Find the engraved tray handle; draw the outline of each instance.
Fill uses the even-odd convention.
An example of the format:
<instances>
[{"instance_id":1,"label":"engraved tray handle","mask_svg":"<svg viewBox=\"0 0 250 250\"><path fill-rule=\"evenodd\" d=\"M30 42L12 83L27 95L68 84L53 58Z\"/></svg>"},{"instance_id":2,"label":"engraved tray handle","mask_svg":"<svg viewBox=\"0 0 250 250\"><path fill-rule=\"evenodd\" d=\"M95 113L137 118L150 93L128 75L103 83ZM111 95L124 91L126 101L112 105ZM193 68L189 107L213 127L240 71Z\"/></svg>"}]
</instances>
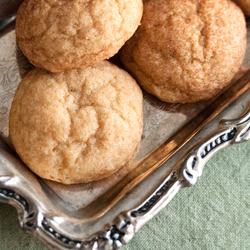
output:
<instances>
[{"instance_id":1,"label":"engraved tray handle","mask_svg":"<svg viewBox=\"0 0 250 250\"><path fill-rule=\"evenodd\" d=\"M221 130L218 132L207 137L204 141L194 148L184 157L182 159L160 185L145 202L133 210L126 213L124 217L133 224L136 232L149 220L155 216L159 211L169 203L172 198L176 195L180 188L193 186L201 175L204 167L208 160L218 152L218 151L231 145L240 143L250 139L250 102L244 113L239 118L228 120L222 119L220 123Z\"/></svg>"},{"instance_id":2,"label":"engraved tray handle","mask_svg":"<svg viewBox=\"0 0 250 250\"><path fill-rule=\"evenodd\" d=\"M43 193L37 180L26 168L23 164L14 157L5 151L1 150L4 156L0 160L0 201L9 203L15 206L18 210L19 218L21 226L35 234L50 247L56 247L60 249L116 249L130 241L134 235L142 226L159 212L162 208L166 206L182 187L188 187L194 185L200 176L207 161L218 151L228 146L248 140L250 137L250 104L241 117L230 120L220 120L220 131L208 137L201 143L195 147L182 159L165 179L145 201L134 209L121 213L113 222L107 225L102 232L99 232L88 239L73 239L60 233L60 225L52 225L52 221L56 218L46 218L42 204L50 204L51 213L55 212L51 203ZM35 184L32 187L29 183ZM22 177L19 176L22 171Z\"/></svg>"},{"instance_id":3,"label":"engraved tray handle","mask_svg":"<svg viewBox=\"0 0 250 250\"><path fill-rule=\"evenodd\" d=\"M182 187L188 187L194 185L200 176L207 161L219 150L231 145L250 139L250 104L248 106L250 90L250 70L235 84L223 94L215 99L211 105L178 130L178 137L171 137L152 152L149 157L144 157L140 163L142 171L138 171L138 176L132 175L133 186L130 182L125 182L120 191L124 191L124 195L118 197L117 202L107 209L115 211L114 216L101 228L85 237L81 237L76 234L85 221L80 218L71 217L67 210L60 206L60 200L49 199L42 185L43 181L38 178L20 161L18 157L5 143L0 135L0 202L9 203L17 208L19 220L22 227L36 236L49 248L65 250L72 249L78 250L117 249L131 240L137 231L159 212L162 208L166 206ZM145 193L145 197L140 198L140 202L134 202L128 210L118 204L129 192L133 193L136 188L141 185L144 193L145 182L151 177L151 173L159 170L165 170L157 173L161 177L154 179L158 181ZM15 10L22 0L0 0L0 25L0 30L9 25L15 19ZM8 89L1 104L7 110L5 103L13 95L15 80L9 80L8 73L5 77L8 81L4 84ZM12 72L12 67L20 67L15 61L20 58L16 56L15 51L11 51L11 55L6 57L9 61L4 59L2 65ZM224 110L229 111L231 117L236 117L241 114L239 118L222 120ZM244 64L249 69L249 57ZM169 163L172 158L176 159L173 164ZM212 128L204 132L205 127ZM98 224L96 219L92 224ZM242 107L246 107L242 114ZM215 126L210 126L211 121ZM8 13L6 10L11 6ZM102 219L101 215L97 220ZM4 36L0 39L4 40Z\"/></svg>"},{"instance_id":4,"label":"engraved tray handle","mask_svg":"<svg viewBox=\"0 0 250 250\"><path fill-rule=\"evenodd\" d=\"M183 178L183 186L191 186L195 184L197 180L202 174L203 169L208 160L217 152L222 149L230 145L237 144L245 141L250 139L250 102L247 108L241 117L234 119L227 120L225 119L221 120L220 123L221 131L217 132L196 148L192 151L181 165L181 170Z\"/></svg>"}]
</instances>

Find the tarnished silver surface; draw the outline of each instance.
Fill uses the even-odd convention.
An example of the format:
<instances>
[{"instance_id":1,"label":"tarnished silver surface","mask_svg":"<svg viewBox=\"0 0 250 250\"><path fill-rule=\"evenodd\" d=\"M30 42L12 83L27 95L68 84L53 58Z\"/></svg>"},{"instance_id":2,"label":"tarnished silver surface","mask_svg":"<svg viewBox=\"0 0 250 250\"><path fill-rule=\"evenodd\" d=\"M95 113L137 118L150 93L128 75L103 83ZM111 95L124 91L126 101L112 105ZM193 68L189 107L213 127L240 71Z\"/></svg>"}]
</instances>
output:
<instances>
[{"instance_id":1,"label":"tarnished silver surface","mask_svg":"<svg viewBox=\"0 0 250 250\"><path fill-rule=\"evenodd\" d=\"M244 63L244 68L229 87L212 100L195 104L189 104L185 105L164 103L144 92L144 128L141 146L134 162L130 163L112 177L104 180L87 184L66 186L41 179L32 173L20 160L13 150L9 137L8 124L8 116L14 93L19 83L24 76L32 67L22 54L16 45L14 23L7 26L0 34L0 178L0 201L10 203L17 208L21 226L43 241L50 249L116 249L130 241L136 232L168 203L181 188L193 185L201 175L205 163L219 150L233 144L242 142L250 138L250 71L246 71L250 65L249 48Z\"/></svg>"}]
</instances>

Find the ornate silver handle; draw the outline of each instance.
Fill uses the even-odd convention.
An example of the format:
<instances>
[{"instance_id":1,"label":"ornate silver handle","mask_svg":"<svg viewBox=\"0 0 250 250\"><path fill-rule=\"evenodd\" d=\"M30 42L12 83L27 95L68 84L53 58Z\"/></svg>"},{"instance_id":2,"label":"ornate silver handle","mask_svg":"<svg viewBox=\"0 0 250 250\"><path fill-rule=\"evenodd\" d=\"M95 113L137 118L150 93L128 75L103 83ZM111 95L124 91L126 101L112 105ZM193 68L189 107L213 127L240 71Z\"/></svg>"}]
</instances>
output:
<instances>
[{"instance_id":1,"label":"ornate silver handle","mask_svg":"<svg viewBox=\"0 0 250 250\"><path fill-rule=\"evenodd\" d=\"M250 139L250 104L241 117L231 120L221 120L220 125L221 131L211 135L205 140L189 152L188 156L183 157L180 161L167 177L144 203L140 205L136 208L123 214L119 219L116 225L116 227L120 233L121 243L127 243L125 238L130 239L129 235L131 231L137 232L141 227L164 207L169 203L171 199L175 196L182 187L188 187L194 185L198 179L202 174L203 169L208 160L217 152L227 146L243 142ZM131 230L131 225L133 225L133 230ZM122 235L124 235L124 239L122 240Z\"/></svg>"},{"instance_id":2,"label":"ornate silver handle","mask_svg":"<svg viewBox=\"0 0 250 250\"><path fill-rule=\"evenodd\" d=\"M133 209L122 213L111 223L107 225L103 231L97 233L88 239L72 239L66 235L60 233L60 227L53 225L53 218L48 217L44 211L42 205L33 197L26 195L31 193L30 188L26 179L33 177L27 173L22 180L16 177L20 174L15 175L15 171L20 171L21 166L17 168L17 160L6 152L6 162L1 161L1 165L7 163L6 168L1 168L0 179L0 200L14 204L18 209L21 223L26 229L37 233L39 237L45 239L49 247L56 247L59 249L84 249L88 250L101 249L116 249L130 241L138 230L164 207L166 206L182 187L188 187L194 185L200 176L207 161L217 152L221 149L233 144L242 142L250 138L250 104L247 109L241 117L231 120L222 120L220 123L220 131L211 135L201 143L189 151L187 155L183 157L162 182L155 190L144 202ZM15 189L20 188L18 181L21 181L28 185L23 185L22 194L18 193ZM36 191L42 199L47 199L37 187ZM55 212L51 205L51 213ZM43 203L49 203L48 200Z\"/></svg>"},{"instance_id":3,"label":"ornate silver handle","mask_svg":"<svg viewBox=\"0 0 250 250\"><path fill-rule=\"evenodd\" d=\"M53 206L53 202L47 197L38 180L14 155L14 152L8 153L8 148L1 145L1 136L0 139L0 202L7 202L13 204L18 210L21 226L35 234L39 238L43 240L48 247L59 249L86 249L90 250L99 249L117 249L122 245L130 241L138 230L164 207L166 206L182 187L188 187L194 185L200 176L206 163L217 151L230 145L242 142L250 138L250 106L248 106L247 111L239 118L232 120L221 120L219 132L212 134L188 151L171 170L155 189L144 201L137 205L132 205L133 209L118 211L124 211L113 221L113 217L103 230L96 232L92 235L84 238L79 236L75 236L76 230L69 230L81 227L84 221L69 218L66 213L61 212ZM206 119L210 120L220 113L223 109L235 100L250 87L250 71L248 71L242 79L230 89L226 91L224 97L220 97L210 110L212 115L208 114L203 116L198 116L196 120L187 127L183 129L183 133L179 138L178 144L175 137L172 141L168 141L152 155L150 159L145 159L145 168L138 172L144 174L135 185L170 158L173 154L179 150L179 145L184 145L189 139L194 137L195 133L190 136L190 133L194 132L193 125L196 124L195 130L199 130ZM6 0L0 1L0 4L10 2ZM63 223L58 223L59 219L63 220ZM70 229L65 231L68 225L70 225ZM13 2L18 3L18 0L14 0Z\"/></svg>"},{"instance_id":4,"label":"ornate silver handle","mask_svg":"<svg viewBox=\"0 0 250 250\"><path fill-rule=\"evenodd\" d=\"M224 148L230 145L237 144L245 141L250 138L250 104L242 116L238 118L230 120L220 120L220 126L221 130L210 137L193 150L192 151L185 160L181 163L182 183L183 186L191 186L195 184L197 180L202 174L203 169L206 163L215 153Z\"/></svg>"}]
</instances>

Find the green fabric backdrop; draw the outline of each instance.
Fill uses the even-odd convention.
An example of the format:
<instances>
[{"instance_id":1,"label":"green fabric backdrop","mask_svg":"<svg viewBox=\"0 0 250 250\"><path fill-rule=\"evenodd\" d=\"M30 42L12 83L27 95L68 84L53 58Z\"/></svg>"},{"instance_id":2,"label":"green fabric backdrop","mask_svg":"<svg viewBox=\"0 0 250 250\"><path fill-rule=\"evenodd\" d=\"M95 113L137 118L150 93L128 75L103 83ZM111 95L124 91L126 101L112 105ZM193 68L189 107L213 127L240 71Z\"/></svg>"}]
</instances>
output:
<instances>
[{"instance_id":1,"label":"green fabric backdrop","mask_svg":"<svg viewBox=\"0 0 250 250\"><path fill-rule=\"evenodd\" d=\"M209 161L204 170L203 176L198 180L197 184L193 187L182 189L166 208L165 208L145 226L141 230L133 239L130 243L120 249L125 250L135 250L140 249L150 250L154 249L165 250L215 250L219 249L234 250L238 250L250 249L250 141L239 145L228 148L220 152ZM4 204L0 204L0 250L43 250L48 249L31 235L23 231L19 226L15 209L9 205Z\"/></svg>"}]
</instances>

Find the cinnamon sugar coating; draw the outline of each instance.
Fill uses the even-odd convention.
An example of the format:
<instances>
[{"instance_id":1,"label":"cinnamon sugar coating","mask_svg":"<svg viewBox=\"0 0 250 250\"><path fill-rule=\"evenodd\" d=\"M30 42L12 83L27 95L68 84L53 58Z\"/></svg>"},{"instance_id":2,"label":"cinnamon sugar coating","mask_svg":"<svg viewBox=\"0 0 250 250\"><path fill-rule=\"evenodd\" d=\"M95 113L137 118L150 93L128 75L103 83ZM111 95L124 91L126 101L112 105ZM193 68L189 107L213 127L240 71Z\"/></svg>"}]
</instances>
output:
<instances>
[{"instance_id":1,"label":"cinnamon sugar coating","mask_svg":"<svg viewBox=\"0 0 250 250\"><path fill-rule=\"evenodd\" d=\"M120 55L121 60L130 73L134 76L142 87L148 92L167 102L191 103L211 98L230 82L239 69L243 61L246 48L246 25L244 15L239 7L231 1L223 0L156 0L148 0L144 2L144 12L141 24L134 35L125 45L121 50Z\"/></svg>"},{"instance_id":2,"label":"cinnamon sugar coating","mask_svg":"<svg viewBox=\"0 0 250 250\"><path fill-rule=\"evenodd\" d=\"M34 66L42 68L52 72L61 72L69 69L80 68L84 68L107 59L117 53L126 41L132 36L140 22L142 14L142 0L25 0L20 7L17 14L16 25L16 33L19 46L24 54Z\"/></svg>"},{"instance_id":3,"label":"cinnamon sugar coating","mask_svg":"<svg viewBox=\"0 0 250 250\"><path fill-rule=\"evenodd\" d=\"M10 113L10 134L12 142L17 152L25 164L34 172L41 177L66 184L84 183L98 180L109 176L120 169L133 157L141 138L143 124L142 109L142 92L133 78L126 72L106 61L85 69L67 71L62 73L53 74L38 68L31 71L20 84L15 94Z\"/></svg>"}]
</instances>

